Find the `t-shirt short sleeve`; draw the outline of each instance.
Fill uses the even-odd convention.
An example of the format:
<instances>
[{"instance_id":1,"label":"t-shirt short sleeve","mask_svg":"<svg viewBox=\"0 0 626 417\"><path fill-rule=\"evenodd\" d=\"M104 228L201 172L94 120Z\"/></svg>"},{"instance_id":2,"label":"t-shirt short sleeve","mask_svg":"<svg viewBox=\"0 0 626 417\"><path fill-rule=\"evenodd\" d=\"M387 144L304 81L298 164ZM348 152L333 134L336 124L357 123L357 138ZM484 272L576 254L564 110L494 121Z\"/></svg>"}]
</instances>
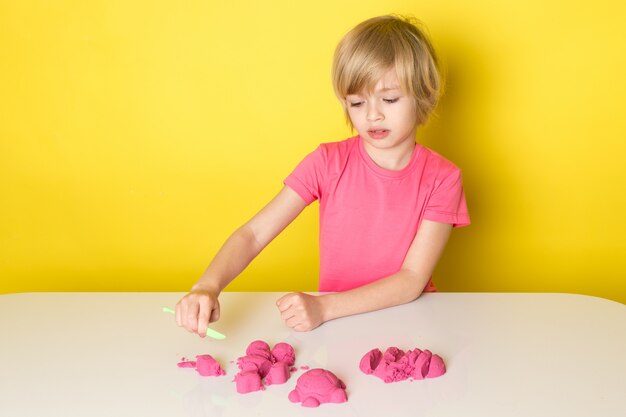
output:
<instances>
[{"instance_id":1,"label":"t-shirt short sleeve","mask_svg":"<svg viewBox=\"0 0 626 417\"><path fill-rule=\"evenodd\" d=\"M436 186L426 204L424 215L424 219L445 223L450 223L455 227L462 227L470 224L470 220L463 188L461 171L457 167L453 167L446 170L442 178Z\"/></svg>"},{"instance_id":2,"label":"t-shirt short sleeve","mask_svg":"<svg viewBox=\"0 0 626 417\"><path fill-rule=\"evenodd\" d=\"M284 180L284 184L294 190L305 202L308 205L321 197L321 193L324 177L326 162L326 157L324 149L321 144L317 149L309 154L300 162L289 176Z\"/></svg>"}]
</instances>

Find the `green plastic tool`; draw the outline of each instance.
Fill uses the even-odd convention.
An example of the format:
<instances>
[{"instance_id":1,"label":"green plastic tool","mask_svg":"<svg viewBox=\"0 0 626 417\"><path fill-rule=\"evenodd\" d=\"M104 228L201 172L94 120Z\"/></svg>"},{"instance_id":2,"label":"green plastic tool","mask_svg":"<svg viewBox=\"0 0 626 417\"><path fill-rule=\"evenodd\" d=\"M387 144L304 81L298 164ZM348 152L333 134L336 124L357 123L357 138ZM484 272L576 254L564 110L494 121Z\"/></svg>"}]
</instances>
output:
<instances>
[{"instance_id":1,"label":"green plastic tool","mask_svg":"<svg viewBox=\"0 0 626 417\"><path fill-rule=\"evenodd\" d=\"M206 331L206 335L217 340L222 340L226 338L226 336L221 333L217 331L207 327ZM170 314L175 314L174 310L168 307L162 307L163 312L172 313Z\"/></svg>"}]
</instances>

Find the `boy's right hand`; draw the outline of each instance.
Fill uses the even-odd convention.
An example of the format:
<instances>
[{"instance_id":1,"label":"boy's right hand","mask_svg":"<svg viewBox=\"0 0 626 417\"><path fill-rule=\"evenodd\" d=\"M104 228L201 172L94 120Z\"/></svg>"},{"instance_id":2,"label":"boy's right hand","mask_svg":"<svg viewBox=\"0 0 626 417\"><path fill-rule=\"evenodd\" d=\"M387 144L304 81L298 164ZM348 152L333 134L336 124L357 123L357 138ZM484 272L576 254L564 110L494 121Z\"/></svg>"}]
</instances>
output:
<instances>
[{"instance_id":1,"label":"boy's right hand","mask_svg":"<svg viewBox=\"0 0 626 417\"><path fill-rule=\"evenodd\" d=\"M217 293L204 289L191 289L193 290L183 297L176 305L176 321L178 326L183 327L192 333L196 333L201 337L205 337L208 324L219 320L220 314L220 307Z\"/></svg>"}]
</instances>

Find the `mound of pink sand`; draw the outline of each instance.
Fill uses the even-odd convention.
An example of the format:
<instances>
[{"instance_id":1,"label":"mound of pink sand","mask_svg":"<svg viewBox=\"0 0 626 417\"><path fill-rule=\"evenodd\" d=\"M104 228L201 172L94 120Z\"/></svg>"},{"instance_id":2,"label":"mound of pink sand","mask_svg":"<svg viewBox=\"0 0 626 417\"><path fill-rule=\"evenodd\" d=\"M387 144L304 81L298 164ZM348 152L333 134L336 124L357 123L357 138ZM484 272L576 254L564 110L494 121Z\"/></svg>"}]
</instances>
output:
<instances>
[{"instance_id":1,"label":"mound of pink sand","mask_svg":"<svg viewBox=\"0 0 626 417\"><path fill-rule=\"evenodd\" d=\"M445 365L441 357L434 355L428 350L421 351L420 349L409 350L405 352L396 347L389 347L384 354L377 348L372 350L364 355L361 360L359 368L366 374L371 374L381 379L386 383L396 382L412 378L418 380L426 378L434 378L443 375L446 371Z\"/></svg>"},{"instance_id":2,"label":"mound of pink sand","mask_svg":"<svg viewBox=\"0 0 626 417\"><path fill-rule=\"evenodd\" d=\"M198 373L203 376L221 376L226 374L219 364L211 355L206 354L202 355L196 356L196 361L188 361L183 358L182 357L182 361L177 364L179 368L195 368Z\"/></svg>"},{"instance_id":3,"label":"mound of pink sand","mask_svg":"<svg viewBox=\"0 0 626 417\"><path fill-rule=\"evenodd\" d=\"M303 407L317 407L323 403L342 403L347 401L347 396L345 391L346 385L340 380L330 371L323 369L312 369L299 376L295 389L290 392L288 397L291 402L301 402Z\"/></svg>"},{"instance_id":4,"label":"mound of pink sand","mask_svg":"<svg viewBox=\"0 0 626 417\"><path fill-rule=\"evenodd\" d=\"M295 353L293 347L287 343L277 343L272 350L267 343L261 340L258 340L251 343L246 350L246 355L237 359L237 364L240 370L234 379L238 393L247 393L257 391L264 389L263 383L267 386L275 384L283 384L289 379L291 371L291 367L295 362Z\"/></svg>"}]
</instances>

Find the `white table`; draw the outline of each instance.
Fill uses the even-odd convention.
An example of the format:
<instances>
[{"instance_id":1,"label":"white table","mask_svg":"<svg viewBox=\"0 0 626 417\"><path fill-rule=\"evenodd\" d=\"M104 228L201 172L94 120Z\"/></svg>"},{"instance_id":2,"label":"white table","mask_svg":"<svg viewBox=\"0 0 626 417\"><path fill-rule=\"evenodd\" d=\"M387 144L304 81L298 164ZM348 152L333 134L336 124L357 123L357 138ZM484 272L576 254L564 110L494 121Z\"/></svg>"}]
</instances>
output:
<instances>
[{"instance_id":1,"label":"white table","mask_svg":"<svg viewBox=\"0 0 626 417\"><path fill-rule=\"evenodd\" d=\"M407 305L332 321L309 333L290 332L282 323L273 302L283 293L224 293L221 298L222 320L213 327L228 336L224 341L201 339L176 326L172 315L162 313L161 306L174 306L183 293L27 293L0 295L0 416L170 416L417 416L613 416L626 416L626 305L599 298L564 294L445 293L427 294ZM283 340L295 346L297 366L322 367L332 371L347 384L348 403L323 405L311 410L289 402L287 395L303 371L298 369L286 384L270 386L265 391L239 395L232 380L238 368L230 362L243 355L249 341L263 339L272 345ZM358 370L359 360L369 349L391 347L428 349L444 358L449 372L438 379L387 384ZM179 369L176 365L183 355L188 358L207 353L213 355L228 372L225 377L201 377L192 369Z\"/></svg>"}]
</instances>

